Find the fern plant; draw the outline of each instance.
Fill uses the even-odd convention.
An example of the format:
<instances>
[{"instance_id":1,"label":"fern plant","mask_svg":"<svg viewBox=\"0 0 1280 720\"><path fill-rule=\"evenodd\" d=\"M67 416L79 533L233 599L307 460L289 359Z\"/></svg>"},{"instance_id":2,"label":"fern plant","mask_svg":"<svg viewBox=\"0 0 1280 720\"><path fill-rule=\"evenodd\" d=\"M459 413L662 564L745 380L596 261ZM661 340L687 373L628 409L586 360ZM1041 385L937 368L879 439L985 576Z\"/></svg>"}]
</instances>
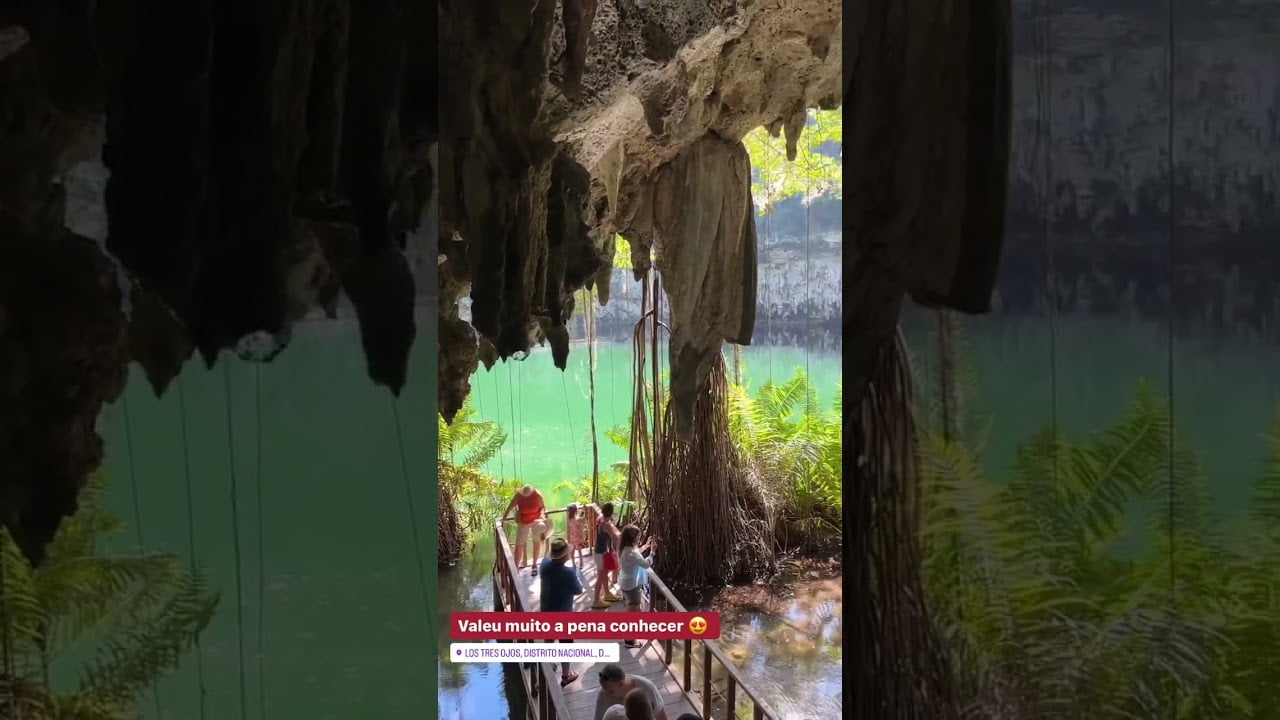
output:
<instances>
[{"instance_id":1,"label":"fern plant","mask_svg":"<svg viewBox=\"0 0 1280 720\"><path fill-rule=\"evenodd\" d=\"M6 657L0 677L0 717L19 717L29 720L121 720L138 716L133 707L138 697L178 664L214 615L218 600L200 574L186 571L176 556L165 553L118 555L103 551L104 541L124 529L121 520L105 509L102 500L104 479L96 474L81 494L78 511L62 524L49 548L47 559L38 569L28 565L8 533L0 529L0 555L4 581L0 588L0 632ZM55 678L74 654L93 658L81 668L79 683L64 688Z\"/></svg>"},{"instance_id":2,"label":"fern plant","mask_svg":"<svg viewBox=\"0 0 1280 720\"><path fill-rule=\"evenodd\" d=\"M519 483L489 476L484 470L487 463L496 457L506 443L507 435L496 422L475 419L476 411L468 396L452 423L446 423L442 416L438 416L438 481L453 503L464 530L473 532L484 527L496 517Z\"/></svg>"},{"instance_id":3,"label":"fern plant","mask_svg":"<svg viewBox=\"0 0 1280 720\"><path fill-rule=\"evenodd\" d=\"M1185 518L1204 514L1203 476L1185 446L1170 443L1168 411L1149 388L1141 386L1124 418L1085 441L1074 443L1045 430L1022 445L1007 482L997 485L983 477L978 458L962 444L927 432L920 443L925 565L931 607L943 626L971 703L971 717L1168 717L1170 695L1177 691L1197 718L1218 717L1228 701L1209 679L1232 644L1222 622L1226 598L1212 579L1228 554L1210 533L1168 522L1170 488L1178 489L1176 503ZM1126 519L1144 513L1150 537L1139 543L1126 536ZM1179 586L1177 579L1202 578Z\"/></svg>"},{"instance_id":4,"label":"fern plant","mask_svg":"<svg viewBox=\"0 0 1280 720\"><path fill-rule=\"evenodd\" d=\"M753 394L742 386L730 384L730 430L747 465L770 491L780 515L778 526L785 536L779 539L784 547L803 547L813 550L839 538L842 507L842 452L841 395L838 387L831 409L821 407L817 390L801 367L784 383L767 381Z\"/></svg>"},{"instance_id":5,"label":"fern plant","mask_svg":"<svg viewBox=\"0 0 1280 720\"><path fill-rule=\"evenodd\" d=\"M970 718L1168 718L1214 720L1277 718L1280 696L1280 516L1280 422L1268 434L1269 455L1245 518L1213 519L1205 475L1194 452L1175 434L1167 404L1148 384L1140 383L1124 416L1090 437L1073 441L1048 427L1024 440L1007 475L995 481L984 476L981 455L989 424L971 409L976 377L960 357L937 357L964 345L952 326L952 347L932 359L951 363L952 371L928 376L953 378L945 388L950 413L940 413L935 398L924 397L917 410L924 569L930 609L945 634Z\"/></svg>"}]
</instances>

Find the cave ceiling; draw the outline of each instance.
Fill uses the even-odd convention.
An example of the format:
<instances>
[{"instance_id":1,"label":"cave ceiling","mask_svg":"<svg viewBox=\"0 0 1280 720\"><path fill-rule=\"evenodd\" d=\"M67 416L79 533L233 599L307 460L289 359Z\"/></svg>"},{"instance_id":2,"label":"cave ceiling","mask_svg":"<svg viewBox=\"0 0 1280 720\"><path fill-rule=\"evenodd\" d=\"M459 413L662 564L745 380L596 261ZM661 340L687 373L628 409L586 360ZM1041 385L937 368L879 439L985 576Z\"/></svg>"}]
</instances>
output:
<instances>
[{"instance_id":1,"label":"cave ceiling","mask_svg":"<svg viewBox=\"0 0 1280 720\"><path fill-rule=\"evenodd\" d=\"M442 2L440 8L442 81L440 189L440 407L447 420L461 407L478 364L524 357L533 346L546 342L557 367L565 368L575 290L598 285L605 301L615 233L631 241L637 279L649 268L652 252L671 310L671 382L678 429L687 430L694 396L723 341L749 344L754 330L756 242L750 193L750 164L740 138L758 126L785 133L793 147L810 108L837 108L841 98L841 7L838 0L567 0L535 4L497 0ZM470 299L470 322L459 313L462 300Z\"/></svg>"},{"instance_id":2,"label":"cave ceiling","mask_svg":"<svg viewBox=\"0 0 1280 720\"><path fill-rule=\"evenodd\" d=\"M417 291L403 248L433 195L440 197L440 400L447 416L459 407L478 362L522 357L537 343L550 343L555 363L564 367L574 290L606 283L615 232L631 239L639 274L654 255L673 317L672 374L678 422L686 415L709 358L725 340L749 343L753 329L755 245L744 134L762 125L795 138L808 108L840 105L841 7L835 0L580 0L439 2L437 15L413 0L204 0L176 3L154 0L0 0L0 521L35 562L105 452L95 424L103 407L121 395L133 360L162 393L194 354L209 363L251 335L272 338L257 359L268 360L286 346L292 324L317 308L332 313L342 295L356 310L370 378L397 393L405 382ZM84 187L97 193L100 218L83 220ZM470 297L470 323L458 318L462 298Z\"/></svg>"},{"instance_id":3,"label":"cave ceiling","mask_svg":"<svg viewBox=\"0 0 1280 720\"><path fill-rule=\"evenodd\" d=\"M417 228L436 181L430 159L437 132L435 14L416 0L102 0L0 0L0 518L29 558L38 562L61 519L74 510L78 490L104 457L95 422L102 407L122 393L131 359L140 363L157 392L162 392L194 352L209 363L253 333L273 338L264 360L287 344L290 325L317 307L332 312L340 293L356 308L370 378L397 393L406 381L408 351L414 339L415 282L403 251L406 235ZM87 168L100 167L106 216L97 224L70 221L77 179L94 175Z\"/></svg>"}]
</instances>

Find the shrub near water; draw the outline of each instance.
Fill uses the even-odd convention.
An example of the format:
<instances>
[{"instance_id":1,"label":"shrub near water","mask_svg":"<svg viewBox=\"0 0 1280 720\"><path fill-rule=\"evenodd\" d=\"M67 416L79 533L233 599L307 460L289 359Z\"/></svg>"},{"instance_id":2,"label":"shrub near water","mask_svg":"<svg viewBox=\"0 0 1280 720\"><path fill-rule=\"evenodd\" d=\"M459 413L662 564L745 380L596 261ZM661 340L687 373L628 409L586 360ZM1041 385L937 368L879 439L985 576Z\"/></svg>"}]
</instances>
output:
<instances>
[{"instance_id":1,"label":"shrub near water","mask_svg":"<svg viewBox=\"0 0 1280 720\"><path fill-rule=\"evenodd\" d=\"M841 540L842 484L842 457L841 394L838 385L831 408L822 408L817 390L803 369L798 367L792 377L783 383L765 382L754 394L741 384L729 383L729 430L749 480L767 496L774 516L767 519L774 532L775 545L785 550L816 554L835 551ZM611 499L625 511L625 497L628 463L622 460L600 471L599 492L601 499ZM591 498L592 480L591 476L557 484L556 491L578 499ZM631 435L629 426L617 426L603 433L607 441L627 453Z\"/></svg>"},{"instance_id":2,"label":"shrub near water","mask_svg":"<svg viewBox=\"0 0 1280 720\"><path fill-rule=\"evenodd\" d=\"M635 503L627 498L627 490L629 470L629 461L623 460L601 469L598 479L589 475L573 480L562 481L553 488L554 492L580 505L591 502L593 495L593 486L601 503L606 502L614 502L616 522L625 523L635 508ZM614 447L624 453L630 453L630 428L626 426L617 426L606 430L603 434L606 440ZM590 438L588 433L586 444L589 452Z\"/></svg>"},{"instance_id":3,"label":"shrub near water","mask_svg":"<svg viewBox=\"0 0 1280 720\"><path fill-rule=\"evenodd\" d=\"M822 407L817 389L803 369L798 367L791 378L782 383L765 382L753 393L741 385L729 383L729 430L749 480L767 496L773 517L767 518L776 545L784 550L815 554L832 553L841 540L841 461L842 455L841 394L838 386L831 406ZM496 516L521 483L517 480L500 481L482 471L483 466L504 446L507 435L496 422L477 419L469 399L450 426L439 419L440 564L452 565L464 550L467 535L486 528L486 520ZM628 462L624 460L601 468L598 483L599 499L616 503L620 516L630 516L636 498L626 498ZM579 503L591 500L593 480L590 475L557 484L553 491ZM603 431L604 439L623 453L630 452L630 424Z\"/></svg>"}]
</instances>

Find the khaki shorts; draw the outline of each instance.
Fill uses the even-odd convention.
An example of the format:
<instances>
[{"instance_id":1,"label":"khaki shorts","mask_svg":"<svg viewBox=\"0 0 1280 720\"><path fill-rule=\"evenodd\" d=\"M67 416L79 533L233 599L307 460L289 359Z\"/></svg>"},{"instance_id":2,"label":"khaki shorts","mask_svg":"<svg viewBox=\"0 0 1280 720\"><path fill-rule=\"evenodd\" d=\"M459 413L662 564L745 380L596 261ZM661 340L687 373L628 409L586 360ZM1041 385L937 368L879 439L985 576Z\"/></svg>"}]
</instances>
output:
<instances>
[{"instance_id":1,"label":"khaki shorts","mask_svg":"<svg viewBox=\"0 0 1280 720\"><path fill-rule=\"evenodd\" d=\"M542 520L538 520L528 524L518 524L516 538L516 547L521 547L532 541L536 542L545 539L546 531L546 523Z\"/></svg>"}]
</instances>

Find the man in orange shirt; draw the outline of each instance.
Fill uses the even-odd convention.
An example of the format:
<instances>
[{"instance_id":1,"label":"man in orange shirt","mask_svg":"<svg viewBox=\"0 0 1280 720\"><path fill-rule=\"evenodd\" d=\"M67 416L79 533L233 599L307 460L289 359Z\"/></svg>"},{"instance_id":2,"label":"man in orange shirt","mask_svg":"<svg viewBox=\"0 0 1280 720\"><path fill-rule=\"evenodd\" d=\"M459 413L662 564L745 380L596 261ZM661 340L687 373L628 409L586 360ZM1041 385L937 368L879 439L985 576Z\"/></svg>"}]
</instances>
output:
<instances>
[{"instance_id":1,"label":"man in orange shirt","mask_svg":"<svg viewBox=\"0 0 1280 720\"><path fill-rule=\"evenodd\" d=\"M547 530L545 501L539 492L531 486L526 484L515 495L503 515L503 522L510 520L513 509L517 510L517 528L515 554L515 559L518 568L523 568L525 564L527 546L532 542L533 547L532 560L532 575L536 577L538 573L538 565Z\"/></svg>"}]
</instances>

